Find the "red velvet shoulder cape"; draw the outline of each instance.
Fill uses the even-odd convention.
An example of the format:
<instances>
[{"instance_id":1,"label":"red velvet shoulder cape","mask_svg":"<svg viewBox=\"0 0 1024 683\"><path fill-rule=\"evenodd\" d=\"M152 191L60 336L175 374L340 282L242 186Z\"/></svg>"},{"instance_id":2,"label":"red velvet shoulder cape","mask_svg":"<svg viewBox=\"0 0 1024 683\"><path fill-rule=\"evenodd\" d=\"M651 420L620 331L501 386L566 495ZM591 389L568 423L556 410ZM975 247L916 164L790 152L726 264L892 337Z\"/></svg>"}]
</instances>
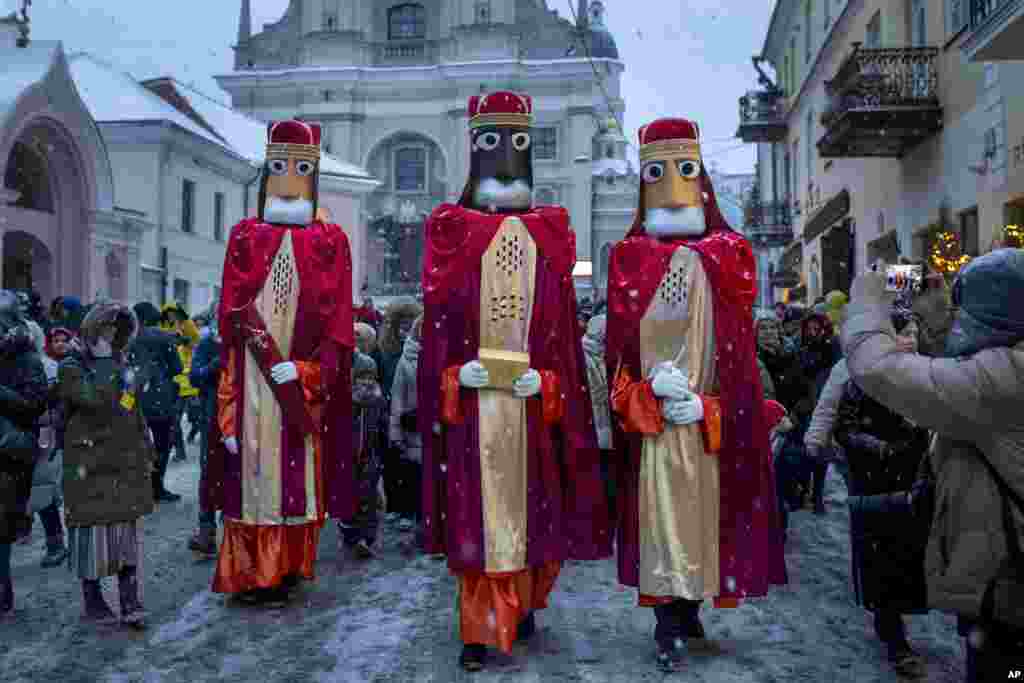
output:
<instances>
[{"instance_id":1,"label":"red velvet shoulder cape","mask_svg":"<svg viewBox=\"0 0 1024 683\"><path fill-rule=\"evenodd\" d=\"M610 377L621 364L637 378L642 377L639 348L639 324L669 266L672 254L678 248L691 248L700 255L712 292L716 362L723 416L721 452L716 456L720 461L721 512L720 517L720 573L723 599L765 596L770 585L786 583L786 577L768 433L760 376L756 361L751 307L756 296L756 264L748 241L727 227L716 208L706 213L710 230L703 239L662 241L646 236L639 221L626 239L615 246L610 256L608 287L607 366ZM638 586L639 547L638 482L641 452L641 436L623 433L615 424L614 435L620 473L617 487L620 495L618 548L620 581L625 585Z\"/></svg>"},{"instance_id":2,"label":"red velvet shoulder cape","mask_svg":"<svg viewBox=\"0 0 1024 683\"><path fill-rule=\"evenodd\" d=\"M527 565L532 566L569 559L597 559L611 554L611 533L578 325L572 271L575 261L575 240L565 209L544 206L518 215L539 248L533 310L528 346L533 368L556 372L565 398L565 414L560 424L549 427L543 423L540 401L528 400ZM448 554L449 566L455 571L482 571L486 566L480 471L477 393L461 391L460 408L465 421L439 429L442 372L479 357L481 258L507 214L488 214L445 203L435 210L426 223L426 253L424 261L424 341L418 365L418 418L423 440L423 505L427 552Z\"/></svg>"},{"instance_id":3,"label":"red velvet shoulder cape","mask_svg":"<svg viewBox=\"0 0 1024 683\"><path fill-rule=\"evenodd\" d=\"M350 373L354 334L352 311L352 264L348 238L339 226L316 221L305 227L272 224L245 218L232 229L225 259L218 319L222 341L222 367L226 368L229 351L233 349L240 360L236 377L238 395L244 395L244 341L236 331L232 313L252 303L266 282L272 263L286 232L291 233L299 280L300 293L290 360L318 362L321 367L321 378L326 397L321 411L322 465L327 511L333 517L349 519L356 511L352 434ZM241 461L224 450L215 418L205 491L212 509L221 509L228 517L241 517ZM282 434L282 505L285 516L305 515L305 474L302 436L286 428ZM235 416L241 426L244 402L239 402Z\"/></svg>"}]
</instances>

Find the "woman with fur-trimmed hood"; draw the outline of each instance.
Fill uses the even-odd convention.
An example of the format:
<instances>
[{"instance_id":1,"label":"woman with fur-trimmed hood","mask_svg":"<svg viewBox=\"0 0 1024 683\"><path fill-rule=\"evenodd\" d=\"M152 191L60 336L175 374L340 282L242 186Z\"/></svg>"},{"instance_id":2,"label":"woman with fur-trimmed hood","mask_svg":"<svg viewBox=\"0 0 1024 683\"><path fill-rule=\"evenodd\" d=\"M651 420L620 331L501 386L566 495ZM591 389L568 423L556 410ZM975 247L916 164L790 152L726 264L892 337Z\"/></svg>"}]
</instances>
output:
<instances>
[{"instance_id":1,"label":"woman with fur-trimmed hood","mask_svg":"<svg viewBox=\"0 0 1024 683\"><path fill-rule=\"evenodd\" d=\"M141 518L152 511L154 504L151 474L154 468L154 451L146 433L146 425L136 396L141 375L125 363L126 349L139 328L132 309L109 301L98 302L83 319L80 334L83 349L71 352L59 366L57 394L67 410L64 443L64 482L66 522L69 529L70 564L82 582L85 617L100 624L118 621L102 594L99 579L114 575L118 576L121 624L136 628L143 628L144 614L140 598L138 568L141 560L143 533Z\"/></svg>"},{"instance_id":2,"label":"woman with fur-trimmed hood","mask_svg":"<svg viewBox=\"0 0 1024 683\"><path fill-rule=\"evenodd\" d=\"M414 321L423 313L423 306L410 297L402 297L391 302L385 310L384 320L379 331L377 342L377 352L373 357L378 366L381 385L389 402L397 365L403 353L404 344L412 329Z\"/></svg>"}]
</instances>

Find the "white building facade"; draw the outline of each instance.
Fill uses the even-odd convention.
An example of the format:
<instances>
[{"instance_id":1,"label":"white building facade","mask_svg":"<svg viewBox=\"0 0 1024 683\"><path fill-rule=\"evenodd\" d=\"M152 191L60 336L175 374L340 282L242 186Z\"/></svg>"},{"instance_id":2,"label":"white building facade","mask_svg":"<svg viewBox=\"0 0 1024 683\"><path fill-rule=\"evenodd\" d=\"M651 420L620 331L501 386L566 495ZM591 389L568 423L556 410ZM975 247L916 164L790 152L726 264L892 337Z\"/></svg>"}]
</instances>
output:
<instances>
[{"instance_id":1,"label":"white building facade","mask_svg":"<svg viewBox=\"0 0 1024 683\"><path fill-rule=\"evenodd\" d=\"M458 199L468 176L469 158L467 101L472 95L504 88L524 92L533 97L535 129L533 135L535 200L541 204L556 203L568 208L577 237L578 258L586 261L623 236L633 215L594 183L608 171L607 149L613 149L614 177L631 174L623 143L607 138L609 116L620 120L624 108L618 85L624 66L603 21L604 2L578 2L576 23L561 18L544 0L424 0L420 2L353 0L292 0L281 20L252 35L248 0L242 0L235 73L216 77L237 108L263 121L295 116L324 125L326 149L339 158L364 168L381 183L366 200L366 232L353 238L354 259L365 267L354 288L385 295L416 292L420 276L423 219L440 203ZM594 282L604 282L606 271L594 267Z\"/></svg>"}]
</instances>

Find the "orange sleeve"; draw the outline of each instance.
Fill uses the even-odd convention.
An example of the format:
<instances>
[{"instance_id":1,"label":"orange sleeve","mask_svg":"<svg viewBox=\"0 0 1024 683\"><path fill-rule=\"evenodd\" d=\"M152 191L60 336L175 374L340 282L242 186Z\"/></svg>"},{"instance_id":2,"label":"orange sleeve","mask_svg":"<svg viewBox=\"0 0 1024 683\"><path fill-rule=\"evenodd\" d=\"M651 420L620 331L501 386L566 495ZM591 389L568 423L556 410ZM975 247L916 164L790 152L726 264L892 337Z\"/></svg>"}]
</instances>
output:
<instances>
[{"instance_id":1,"label":"orange sleeve","mask_svg":"<svg viewBox=\"0 0 1024 683\"><path fill-rule=\"evenodd\" d=\"M658 434L664 431L664 420L659 402L653 391L649 382L636 382L627 370L620 368L616 375L611 393L611 405L614 412L619 416L622 427L627 433Z\"/></svg>"},{"instance_id":2,"label":"orange sleeve","mask_svg":"<svg viewBox=\"0 0 1024 683\"><path fill-rule=\"evenodd\" d=\"M445 369L442 374L441 385L441 420L446 424L452 425L461 424L464 418L461 410L459 376L460 366L452 366Z\"/></svg>"},{"instance_id":3,"label":"orange sleeve","mask_svg":"<svg viewBox=\"0 0 1024 683\"><path fill-rule=\"evenodd\" d=\"M553 371L545 370L540 372L541 378L541 393L543 409L543 420L546 425L552 425L560 422L565 412L564 398L561 392L559 377Z\"/></svg>"},{"instance_id":4,"label":"orange sleeve","mask_svg":"<svg viewBox=\"0 0 1024 683\"><path fill-rule=\"evenodd\" d=\"M716 454L720 451L721 445L722 417L720 399L714 396L699 395L702 404L704 416L701 422L701 428L704 441L705 452L709 454Z\"/></svg>"},{"instance_id":5,"label":"orange sleeve","mask_svg":"<svg viewBox=\"0 0 1024 683\"><path fill-rule=\"evenodd\" d=\"M237 437L237 426L236 422L237 408L236 375L238 368L236 350L230 349L227 368L221 374L217 390L218 424L223 438Z\"/></svg>"},{"instance_id":6,"label":"orange sleeve","mask_svg":"<svg viewBox=\"0 0 1024 683\"><path fill-rule=\"evenodd\" d=\"M313 361L294 361L298 371L299 381L302 385L305 401L310 404L315 404L323 401L324 395L321 373L321 364Z\"/></svg>"}]
</instances>

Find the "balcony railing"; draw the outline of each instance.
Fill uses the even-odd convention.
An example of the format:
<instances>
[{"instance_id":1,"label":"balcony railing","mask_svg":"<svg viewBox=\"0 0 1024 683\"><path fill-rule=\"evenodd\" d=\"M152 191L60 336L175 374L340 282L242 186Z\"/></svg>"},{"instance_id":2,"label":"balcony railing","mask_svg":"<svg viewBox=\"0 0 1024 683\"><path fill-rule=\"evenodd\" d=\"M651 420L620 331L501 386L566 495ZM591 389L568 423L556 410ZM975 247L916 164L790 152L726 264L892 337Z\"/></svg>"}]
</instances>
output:
<instances>
[{"instance_id":1,"label":"balcony railing","mask_svg":"<svg viewBox=\"0 0 1024 683\"><path fill-rule=\"evenodd\" d=\"M937 47L918 47L865 49L855 42L853 51L840 67L834 79L826 82L826 92L830 99L829 109L820 117L826 132L817 144L821 157L902 157L904 153L942 128L942 108L938 95Z\"/></svg>"},{"instance_id":2,"label":"balcony railing","mask_svg":"<svg viewBox=\"0 0 1024 683\"><path fill-rule=\"evenodd\" d=\"M437 46L434 41L422 40L409 40L405 41L389 41L378 45L376 52L376 66L397 66L415 64L429 64L437 61Z\"/></svg>"},{"instance_id":3,"label":"balcony railing","mask_svg":"<svg viewBox=\"0 0 1024 683\"><path fill-rule=\"evenodd\" d=\"M776 202L749 202L745 208L745 233L754 245L767 247L776 246L783 246L793 240L793 233L790 209L788 203L782 201Z\"/></svg>"},{"instance_id":4,"label":"balcony railing","mask_svg":"<svg viewBox=\"0 0 1024 683\"><path fill-rule=\"evenodd\" d=\"M739 128L736 136L748 143L767 142L776 142L785 138L787 129L785 118L785 96L779 89L750 91L739 98Z\"/></svg>"}]
</instances>

